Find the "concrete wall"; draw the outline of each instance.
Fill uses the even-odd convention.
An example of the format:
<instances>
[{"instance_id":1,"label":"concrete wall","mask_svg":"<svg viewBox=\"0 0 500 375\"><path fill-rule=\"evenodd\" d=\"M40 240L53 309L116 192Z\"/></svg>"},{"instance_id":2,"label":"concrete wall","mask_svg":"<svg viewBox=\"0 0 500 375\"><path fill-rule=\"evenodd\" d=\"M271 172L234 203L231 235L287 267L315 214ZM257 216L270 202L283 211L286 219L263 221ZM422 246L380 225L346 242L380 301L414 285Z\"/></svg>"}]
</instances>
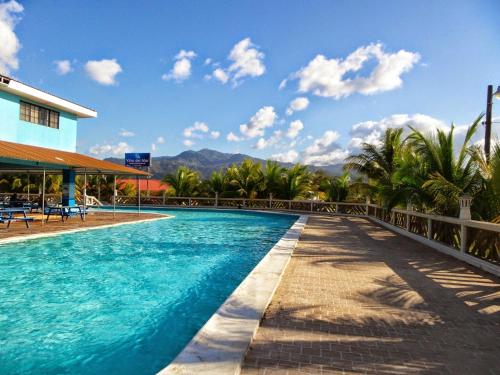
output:
<instances>
[{"instance_id":1,"label":"concrete wall","mask_svg":"<svg viewBox=\"0 0 500 375\"><path fill-rule=\"evenodd\" d=\"M60 114L59 125L59 129L55 129L45 126L20 120L20 102L21 98L6 92L0 90L0 140L55 149L72 152L76 152L77 119L74 115L57 110ZM44 105L42 107L51 108ZM38 104L31 101L27 101L36 104Z\"/></svg>"}]
</instances>

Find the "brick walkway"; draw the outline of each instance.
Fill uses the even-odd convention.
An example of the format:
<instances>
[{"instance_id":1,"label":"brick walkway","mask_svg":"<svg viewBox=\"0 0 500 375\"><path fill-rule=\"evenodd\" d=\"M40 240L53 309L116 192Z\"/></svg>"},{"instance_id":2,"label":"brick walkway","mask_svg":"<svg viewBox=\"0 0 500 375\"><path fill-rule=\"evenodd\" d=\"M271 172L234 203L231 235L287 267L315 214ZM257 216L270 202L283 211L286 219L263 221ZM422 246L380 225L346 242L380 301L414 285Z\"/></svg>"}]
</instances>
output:
<instances>
[{"instance_id":1,"label":"brick walkway","mask_svg":"<svg viewBox=\"0 0 500 375\"><path fill-rule=\"evenodd\" d=\"M500 374L500 280L408 239L381 228L362 218L315 216L311 217L245 360L242 374L335 374L340 373L435 374Z\"/></svg>"}]
</instances>

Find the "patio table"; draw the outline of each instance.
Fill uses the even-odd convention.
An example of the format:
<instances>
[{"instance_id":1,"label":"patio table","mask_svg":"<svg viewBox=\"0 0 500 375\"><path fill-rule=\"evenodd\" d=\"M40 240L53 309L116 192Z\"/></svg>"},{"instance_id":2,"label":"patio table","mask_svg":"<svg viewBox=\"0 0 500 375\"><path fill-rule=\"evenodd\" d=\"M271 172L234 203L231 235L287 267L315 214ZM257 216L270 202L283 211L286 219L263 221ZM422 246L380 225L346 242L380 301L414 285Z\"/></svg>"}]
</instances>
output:
<instances>
[{"instance_id":1,"label":"patio table","mask_svg":"<svg viewBox=\"0 0 500 375\"><path fill-rule=\"evenodd\" d=\"M46 208L47 214L46 222L47 221L48 223L50 215L60 215L63 222L69 218L70 216L74 216L79 215L82 221L84 221L84 213L82 207L77 205L78 206L58 206L48 207Z\"/></svg>"},{"instance_id":2,"label":"patio table","mask_svg":"<svg viewBox=\"0 0 500 375\"><path fill-rule=\"evenodd\" d=\"M21 208L0 208L0 222L7 222L7 228L9 228L12 221L21 221L25 222L27 228L29 228L29 222L34 220L33 218L29 217L27 217L26 212L28 210ZM22 217L16 217L16 214L22 214Z\"/></svg>"}]
</instances>

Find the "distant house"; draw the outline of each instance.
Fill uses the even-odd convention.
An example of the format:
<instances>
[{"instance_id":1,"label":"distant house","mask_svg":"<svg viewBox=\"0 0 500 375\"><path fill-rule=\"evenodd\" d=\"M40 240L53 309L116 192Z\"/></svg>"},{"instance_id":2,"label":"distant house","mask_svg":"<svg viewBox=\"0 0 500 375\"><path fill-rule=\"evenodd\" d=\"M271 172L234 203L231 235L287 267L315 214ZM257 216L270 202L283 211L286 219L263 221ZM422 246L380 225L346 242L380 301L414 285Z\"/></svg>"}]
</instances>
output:
<instances>
[{"instance_id":1,"label":"distant house","mask_svg":"<svg viewBox=\"0 0 500 375\"><path fill-rule=\"evenodd\" d=\"M139 184L141 191L148 191L148 190L152 193L162 193L169 190L169 185L165 183L158 179L140 179ZM137 179L117 179L117 184L128 184L132 185L137 190Z\"/></svg>"}]
</instances>

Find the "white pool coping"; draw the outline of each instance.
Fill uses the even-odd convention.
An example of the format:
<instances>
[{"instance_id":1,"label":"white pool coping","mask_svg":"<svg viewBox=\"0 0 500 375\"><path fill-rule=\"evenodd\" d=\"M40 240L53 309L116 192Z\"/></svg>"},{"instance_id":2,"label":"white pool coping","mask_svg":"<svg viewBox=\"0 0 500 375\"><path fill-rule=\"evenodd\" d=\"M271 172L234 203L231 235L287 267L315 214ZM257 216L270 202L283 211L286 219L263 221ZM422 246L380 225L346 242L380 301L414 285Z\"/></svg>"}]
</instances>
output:
<instances>
[{"instance_id":1,"label":"white pool coping","mask_svg":"<svg viewBox=\"0 0 500 375\"><path fill-rule=\"evenodd\" d=\"M161 370L158 374L163 375L183 374L230 375L239 374L243 360L254 336L259 326L264 313L271 300L300 237L308 219L308 215L301 215L288 231L274 246L218 309L187 345L168 366Z\"/></svg>"},{"instance_id":2,"label":"white pool coping","mask_svg":"<svg viewBox=\"0 0 500 375\"><path fill-rule=\"evenodd\" d=\"M122 222L110 224L99 225L87 227L79 228L65 229L57 231L51 232L31 234L23 234L7 238L0 239L0 245L25 241L37 239L42 238L58 236L65 234L81 232L92 230L102 229L134 224L143 223L161 220L170 219L174 217L170 215L163 215L165 216L154 218L144 219L132 221Z\"/></svg>"}]
</instances>

